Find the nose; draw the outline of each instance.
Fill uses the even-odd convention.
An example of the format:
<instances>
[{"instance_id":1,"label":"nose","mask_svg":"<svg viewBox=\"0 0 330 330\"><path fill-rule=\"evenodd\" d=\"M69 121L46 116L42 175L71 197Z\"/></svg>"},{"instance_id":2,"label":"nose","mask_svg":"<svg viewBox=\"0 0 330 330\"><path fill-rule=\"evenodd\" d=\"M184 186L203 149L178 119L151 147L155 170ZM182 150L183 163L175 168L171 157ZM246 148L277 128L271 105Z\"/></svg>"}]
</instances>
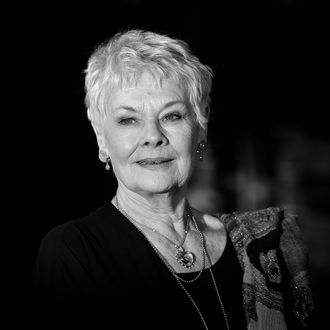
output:
<instances>
[{"instance_id":1,"label":"nose","mask_svg":"<svg viewBox=\"0 0 330 330\"><path fill-rule=\"evenodd\" d=\"M152 121L145 124L142 140L141 143L142 145L147 146L155 147L164 145L168 143L168 141L160 124L158 121Z\"/></svg>"}]
</instances>

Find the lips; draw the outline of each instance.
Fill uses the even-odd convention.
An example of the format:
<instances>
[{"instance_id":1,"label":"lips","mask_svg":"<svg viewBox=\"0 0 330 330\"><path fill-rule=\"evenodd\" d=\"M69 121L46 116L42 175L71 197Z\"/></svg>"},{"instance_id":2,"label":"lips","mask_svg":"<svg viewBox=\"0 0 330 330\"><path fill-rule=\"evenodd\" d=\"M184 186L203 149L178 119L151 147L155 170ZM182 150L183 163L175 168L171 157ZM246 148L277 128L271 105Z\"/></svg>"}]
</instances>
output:
<instances>
[{"instance_id":1,"label":"lips","mask_svg":"<svg viewBox=\"0 0 330 330\"><path fill-rule=\"evenodd\" d=\"M140 165L158 165L172 161L174 159L169 158L159 157L155 158L148 158L142 159L136 162L137 163Z\"/></svg>"}]
</instances>

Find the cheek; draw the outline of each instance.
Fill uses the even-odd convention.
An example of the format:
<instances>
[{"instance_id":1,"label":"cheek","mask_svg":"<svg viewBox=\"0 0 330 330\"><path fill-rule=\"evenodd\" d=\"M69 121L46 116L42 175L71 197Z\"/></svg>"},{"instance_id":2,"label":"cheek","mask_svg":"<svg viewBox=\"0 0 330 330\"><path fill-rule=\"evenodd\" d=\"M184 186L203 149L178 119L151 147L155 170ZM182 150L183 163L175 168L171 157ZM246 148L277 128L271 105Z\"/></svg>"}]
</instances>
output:
<instances>
[{"instance_id":1,"label":"cheek","mask_svg":"<svg viewBox=\"0 0 330 330\"><path fill-rule=\"evenodd\" d=\"M181 160L180 163L182 167L182 170L189 170L192 165L193 167L196 160L197 138L196 134L193 133L195 132L189 132L189 134L186 134L182 136L181 137L178 141L178 148L177 150L179 154Z\"/></svg>"},{"instance_id":2,"label":"cheek","mask_svg":"<svg viewBox=\"0 0 330 330\"><path fill-rule=\"evenodd\" d=\"M113 143L109 143L109 151L111 160L113 160L118 162L122 162L127 161L132 152L132 146L124 141L123 141L117 140L119 141L113 141Z\"/></svg>"},{"instance_id":3,"label":"cheek","mask_svg":"<svg viewBox=\"0 0 330 330\"><path fill-rule=\"evenodd\" d=\"M190 129L185 132L181 133L178 137L178 143L180 144L180 148L185 155L186 157L194 159L194 154L197 148L197 134L196 130L192 129Z\"/></svg>"},{"instance_id":4,"label":"cheek","mask_svg":"<svg viewBox=\"0 0 330 330\"><path fill-rule=\"evenodd\" d=\"M107 130L104 135L105 139L105 143L109 153L109 155L112 160L116 160L127 159L134 149L134 142L128 137L121 134L115 130Z\"/></svg>"}]
</instances>

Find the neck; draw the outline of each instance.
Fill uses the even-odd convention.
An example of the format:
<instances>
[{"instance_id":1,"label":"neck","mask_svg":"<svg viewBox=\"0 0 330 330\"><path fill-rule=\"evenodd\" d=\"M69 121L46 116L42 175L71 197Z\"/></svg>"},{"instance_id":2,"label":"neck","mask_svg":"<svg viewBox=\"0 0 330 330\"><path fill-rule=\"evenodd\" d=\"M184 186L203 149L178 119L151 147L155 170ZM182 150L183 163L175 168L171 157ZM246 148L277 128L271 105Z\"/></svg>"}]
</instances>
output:
<instances>
[{"instance_id":1,"label":"neck","mask_svg":"<svg viewBox=\"0 0 330 330\"><path fill-rule=\"evenodd\" d=\"M184 190L176 193L145 195L147 194L142 195L129 190L123 185L119 184L117 191L117 198L119 205L129 216L142 225L151 229L155 229L163 234L171 237L184 235L187 205ZM112 202L116 207L116 196Z\"/></svg>"}]
</instances>

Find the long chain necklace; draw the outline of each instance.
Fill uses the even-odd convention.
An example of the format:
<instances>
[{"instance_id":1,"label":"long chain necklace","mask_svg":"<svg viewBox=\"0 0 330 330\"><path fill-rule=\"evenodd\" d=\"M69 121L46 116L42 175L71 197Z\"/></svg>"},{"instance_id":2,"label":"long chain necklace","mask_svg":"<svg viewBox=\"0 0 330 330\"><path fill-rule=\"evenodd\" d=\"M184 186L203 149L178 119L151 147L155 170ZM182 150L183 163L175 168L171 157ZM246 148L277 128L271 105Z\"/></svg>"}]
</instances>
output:
<instances>
[{"instance_id":1,"label":"long chain necklace","mask_svg":"<svg viewBox=\"0 0 330 330\"><path fill-rule=\"evenodd\" d=\"M144 224L137 222L133 218L132 220L139 225L141 225L155 233L156 233L164 238L174 246L176 250L175 254L175 258L180 265L188 269L192 268L195 265L196 257L194 253L190 251L186 251L183 246L184 243L186 239L189 229L189 224L191 216L190 212L187 215L187 219L185 227L184 236L181 241L180 244L177 244L171 240L166 236L158 231L154 228L149 227ZM118 205L118 201L116 200L117 205Z\"/></svg>"},{"instance_id":2,"label":"long chain necklace","mask_svg":"<svg viewBox=\"0 0 330 330\"><path fill-rule=\"evenodd\" d=\"M158 250L142 230L135 224L140 224L123 210L119 204L118 200L117 195L115 197L117 209L128 219L130 220L146 239L157 254L172 274L186 294L194 306L198 313L201 319L206 330L208 330L207 324L200 310L195 301L185 287L182 282L186 283L190 283L196 281L200 276L205 267L205 256L207 256L209 261L210 265L209 269L212 280L219 302L221 309L226 325L227 330L231 330L229 324L221 298L211 267L212 263L209 255L206 250L204 236L202 232L197 225L195 218L192 214L190 207L188 205L189 215L193 219L194 225L200 236L201 240L202 251L203 257L203 266L200 271L194 279L190 280L185 280L176 274L172 267L165 258Z\"/></svg>"}]
</instances>

